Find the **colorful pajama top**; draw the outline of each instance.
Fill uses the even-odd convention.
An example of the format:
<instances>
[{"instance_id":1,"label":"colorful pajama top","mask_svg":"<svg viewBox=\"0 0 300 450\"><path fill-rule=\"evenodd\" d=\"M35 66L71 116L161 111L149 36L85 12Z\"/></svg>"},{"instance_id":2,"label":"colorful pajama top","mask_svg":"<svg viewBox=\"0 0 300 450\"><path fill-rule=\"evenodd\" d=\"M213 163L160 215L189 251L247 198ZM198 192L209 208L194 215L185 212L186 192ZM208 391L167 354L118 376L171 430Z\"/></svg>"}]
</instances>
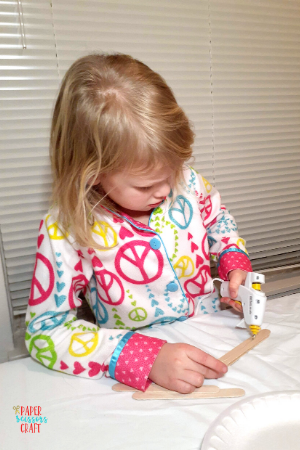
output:
<instances>
[{"instance_id":1,"label":"colorful pajama top","mask_svg":"<svg viewBox=\"0 0 300 450\"><path fill-rule=\"evenodd\" d=\"M218 311L216 293L204 301L204 295L211 293L210 256L217 261L219 274L222 279L227 279L228 271L239 268L248 271L252 270L243 239L239 237L234 219L221 203L219 192L207 181L190 168L184 170L184 182L152 212L147 226L126 215L112 212L104 208L95 218L92 237L104 248L100 250L79 246L70 234L64 233L56 220L56 214L53 210L41 221L34 272L26 319L27 330L25 340L28 350L32 357L50 369L99 380L104 374L139 389L145 390L149 382L148 376L157 355L164 341L134 332L138 328L184 320L194 315L195 307L202 313ZM96 326L84 320L77 320L76 313L82 302L79 295L82 290L96 318Z\"/></svg>"}]
</instances>

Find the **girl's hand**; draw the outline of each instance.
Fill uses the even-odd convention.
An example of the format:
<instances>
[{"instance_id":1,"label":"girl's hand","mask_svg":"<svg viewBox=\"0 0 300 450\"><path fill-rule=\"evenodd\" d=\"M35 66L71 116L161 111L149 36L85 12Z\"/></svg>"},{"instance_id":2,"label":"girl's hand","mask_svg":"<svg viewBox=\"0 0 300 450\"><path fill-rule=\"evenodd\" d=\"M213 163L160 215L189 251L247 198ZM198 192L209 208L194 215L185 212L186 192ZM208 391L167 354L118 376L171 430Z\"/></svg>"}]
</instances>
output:
<instances>
[{"instance_id":1,"label":"girl's hand","mask_svg":"<svg viewBox=\"0 0 300 450\"><path fill-rule=\"evenodd\" d=\"M193 392L198 387L202 386L205 378L218 378L224 375L228 369L226 365L203 351L191 345L181 343L177 344L173 344L166 343L162 347L150 371L149 378L158 385L168 389L172 390L185 394Z\"/></svg>"},{"instance_id":2,"label":"girl's hand","mask_svg":"<svg viewBox=\"0 0 300 450\"><path fill-rule=\"evenodd\" d=\"M228 275L229 281L229 288L230 296L233 298L225 297L221 298L220 301L229 305L239 312L242 312L242 306L231 299L234 298L238 295L238 289L241 284L244 284L247 274L248 273L240 269L236 269L231 271L230 271Z\"/></svg>"}]
</instances>

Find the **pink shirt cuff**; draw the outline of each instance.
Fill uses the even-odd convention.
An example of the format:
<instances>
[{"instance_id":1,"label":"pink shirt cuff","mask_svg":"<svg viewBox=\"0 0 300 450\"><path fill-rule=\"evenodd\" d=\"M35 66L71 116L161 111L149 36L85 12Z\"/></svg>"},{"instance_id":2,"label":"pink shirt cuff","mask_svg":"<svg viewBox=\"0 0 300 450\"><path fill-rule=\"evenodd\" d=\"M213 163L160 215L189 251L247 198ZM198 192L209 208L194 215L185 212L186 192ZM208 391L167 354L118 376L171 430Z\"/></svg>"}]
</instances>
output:
<instances>
[{"instance_id":1,"label":"pink shirt cuff","mask_svg":"<svg viewBox=\"0 0 300 450\"><path fill-rule=\"evenodd\" d=\"M150 384L149 374L156 358L161 348L167 341L152 337L145 336L137 333L134 333L124 346L116 364L115 373L115 380L139 390L145 391Z\"/></svg>"},{"instance_id":2,"label":"pink shirt cuff","mask_svg":"<svg viewBox=\"0 0 300 450\"><path fill-rule=\"evenodd\" d=\"M236 251L234 250L226 252L226 249L220 256L218 270L220 278L224 280L228 280L228 273L232 270L236 269L240 269L249 272L253 272L252 268L251 263L248 257L244 252L240 251Z\"/></svg>"}]
</instances>

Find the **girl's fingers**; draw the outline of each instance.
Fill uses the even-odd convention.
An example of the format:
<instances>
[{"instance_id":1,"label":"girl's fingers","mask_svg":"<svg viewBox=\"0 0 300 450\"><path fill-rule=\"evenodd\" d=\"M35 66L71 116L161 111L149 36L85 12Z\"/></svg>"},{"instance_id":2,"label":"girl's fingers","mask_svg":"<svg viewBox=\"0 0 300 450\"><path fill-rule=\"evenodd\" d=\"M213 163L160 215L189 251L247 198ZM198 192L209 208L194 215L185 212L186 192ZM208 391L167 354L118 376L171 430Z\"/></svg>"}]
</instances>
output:
<instances>
[{"instance_id":1,"label":"girl's fingers","mask_svg":"<svg viewBox=\"0 0 300 450\"><path fill-rule=\"evenodd\" d=\"M199 349L193 346L189 346L187 353L188 358L196 363L206 367L206 368L211 370L220 374L222 374L226 373L228 369L226 365L220 361L210 355Z\"/></svg>"},{"instance_id":2,"label":"girl's fingers","mask_svg":"<svg viewBox=\"0 0 300 450\"><path fill-rule=\"evenodd\" d=\"M182 375L181 380L182 381L189 384L195 388L201 387L203 384L205 377L201 374L200 373L193 370L184 370Z\"/></svg>"},{"instance_id":3,"label":"girl's fingers","mask_svg":"<svg viewBox=\"0 0 300 450\"><path fill-rule=\"evenodd\" d=\"M172 385L169 389L172 390L176 391L183 394L188 394L194 392L197 386L196 386L193 384L191 384L184 380L177 379Z\"/></svg>"},{"instance_id":4,"label":"girl's fingers","mask_svg":"<svg viewBox=\"0 0 300 450\"><path fill-rule=\"evenodd\" d=\"M237 275L237 276L232 278L229 283L229 292L231 297L234 298L238 296L238 290L240 285L242 284L243 280L242 278Z\"/></svg>"},{"instance_id":5,"label":"girl's fingers","mask_svg":"<svg viewBox=\"0 0 300 450\"><path fill-rule=\"evenodd\" d=\"M214 379L219 378L224 375L224 372L218 372L207 367L203 365L197 363L191 360L189 366L187 370L192 371L198 374L202 377L208 379Z\"/></svg>"},{"instance_id":6,"label":"girl's fingers","mask_svg":"<svg viewBox=\"0 0 300 450\"><path fill-rule=\"evenodd\" d=\"M238 269L231 271L228 276L229 276L229 288L230 296L233 298L237 297L238 293L238 289L241 284L245 281L247 274L248 273L239 269Z\"/></svg>"},{"instance_id":7,"label":"girl's fingers","mask_svg":"<svg viewBox=\"0 0 300 450\"><path fill-rule=\"evenodd\" d=\"M235 309L236 311L241 312L243 311L241 305L230 298L228 297L222 297L220 300L221 302L229 305Z\"/></svg>"}]
</instances>

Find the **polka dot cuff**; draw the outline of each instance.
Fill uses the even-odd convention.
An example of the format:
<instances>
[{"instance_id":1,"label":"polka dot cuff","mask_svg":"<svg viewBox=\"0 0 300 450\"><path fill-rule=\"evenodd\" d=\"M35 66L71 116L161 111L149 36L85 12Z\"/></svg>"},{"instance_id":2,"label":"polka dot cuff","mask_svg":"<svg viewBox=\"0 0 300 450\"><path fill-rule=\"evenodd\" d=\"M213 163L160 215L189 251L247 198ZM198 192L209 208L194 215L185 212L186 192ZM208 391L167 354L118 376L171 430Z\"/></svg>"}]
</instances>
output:
<instances>
[{"instance_id":1,"label":"polka dot cuff","mask_svg":"<svg viewBox=\"0 0 300 450\"><path fill-rule=\"evenodd\" d=\"M116 380L122 383L140 390L145 391L152 381L148 377L155 360L161 348L167 341L134 333L124 346L117 361L114 375Z\"/></svg>"},{"instance_id":2,"label":"polka dot cuff","mask_svg":"<svg viewBox=\"0 0 300 450\"><path fill-rule=\"evenodd\" d=\"M244 252L234 251L225 252L220 256L218 270L220 277L224 280L228 280L228 272L235 269L239 269L243 270L247 272L253 272L250 260Z\"/></svg>"}]
</instances>

